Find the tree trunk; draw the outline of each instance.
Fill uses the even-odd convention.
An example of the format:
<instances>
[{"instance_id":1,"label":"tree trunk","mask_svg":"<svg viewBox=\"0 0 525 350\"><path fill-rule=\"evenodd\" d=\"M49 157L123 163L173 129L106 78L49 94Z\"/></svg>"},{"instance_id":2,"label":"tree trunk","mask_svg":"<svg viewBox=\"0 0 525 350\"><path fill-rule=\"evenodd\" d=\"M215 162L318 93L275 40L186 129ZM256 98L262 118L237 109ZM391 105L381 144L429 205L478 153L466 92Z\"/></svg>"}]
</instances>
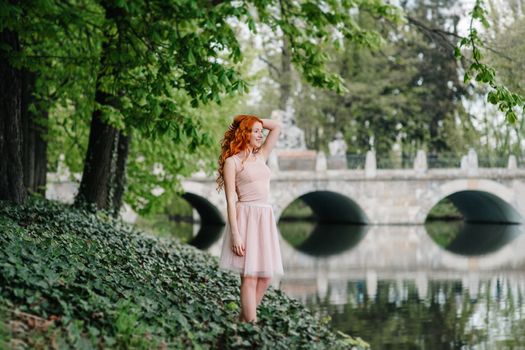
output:
<instances>
[{"instance_id":1,"label":"tree trunk","mask_svg":"<svg viewBox=\"0 0 525 350\"><path fill-rule=\"evenodd\" d=\"M281 60L281 73L280 94L279 109L286 110L286 105L291 95L291 58L290 45L289 41L285 35L283 38L283 44Z\"/></svg>"},{"instance_id":2,"label":"tree trunk","mask_svg":"<svg viewBox=\"0 0 525 350\"><path fill-rule=\"evenodd\" d=\"M127 136L122 135L119 131L101 119L102 111L98 109L93 112L88 145L80 187L75 201L77 205L83 202L95 204L97 208L115 212L119 210L124 188L124 176L128 145ZM120 23L126 17L126 13L121 7L115 6L113 2L108 1L100 3L106 12L106 19L115 21L118 34L114 38L114 33L106 32L104 34L108 40L103 43L101 59L101 66L106 67L112 63L106 61L112 40L120 41ZM102 92L97 84L95 100L98 104L116 107L116 97ZM117 71L123 67L114 67L109 74L114 74L118 75ZM118 203L118 208L113 207ZM98 79L102 79L99 74Z\"/></svg>"},{"instance_id":3,"label":"tree trunk","mask_svg":"<svg viewBox=\"0 0 525 350\"><path fill-rule=\"evenodd\" d=\"M48 129L44 122L48 119L48 111L39 111L37 116L28 110L31 103L38 103L32 94L35 88L36 78L35 72L23 71L22 76L22 98L21 107L22 125L23 143L22 147L23 151L23 161L24 185L28 191L38 193L45 196L45 192L47 168L47 143L43 138Z\"/></svg>"},{"instance_id":4,"label":"tree trunk","mask_svg":"<svg viewBox=\"0 0 525 350\"><path fill-rule=\"evenodd\" d=\"M5 52L0 51L0 166L0 200L8 200L20 204L26 200L27 194L23 180L22 155L21 112L21 72L13 67L6 56ZM21 51L17 33L5 29L0 32L0 43L8 46L15 52Z\"/></svg>"},{"instance_id":5,"label":"tree trunk","mask_svg":"<svg viewBox=\"0 0 525 350\"><path fill-rule=\"evenodd\" d=\"M91 123L90 133L82 177L78 193L74 203L78 204L85 202L95 204L98 209L109 209L110 202L109 195L111 172L115 139L118 131L114 128L101 120L101 111L98 109L93 112ZM95 97L96 102L102 105L108 104L108 96L97 90Z\"/></svg>"},{"instance_id":6,"label":"tree trunk","mask_svg":"<svg viewBox=\"0 0 525 350\"><path fill-rule=\"evenodd\" d=\"M118 134L117 154L116 165L114 175L114 180L111 184L113 188L113 203L112 207L113 211L113 216L118 217L123 201L123 195L125 190L126 180L126 164L129 152L129 147L131 140L131 134L125 135L119 131Z\"/></svg>"}]
</instances>

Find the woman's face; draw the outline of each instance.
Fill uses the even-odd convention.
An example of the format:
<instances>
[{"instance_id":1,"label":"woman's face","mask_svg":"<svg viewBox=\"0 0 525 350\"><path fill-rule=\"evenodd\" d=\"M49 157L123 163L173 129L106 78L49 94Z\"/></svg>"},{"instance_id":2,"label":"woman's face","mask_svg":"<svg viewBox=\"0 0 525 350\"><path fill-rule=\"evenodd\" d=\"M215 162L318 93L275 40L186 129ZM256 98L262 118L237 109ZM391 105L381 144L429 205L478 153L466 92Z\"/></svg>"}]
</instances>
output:
<instances>
[{"instance_id":1,"label":"woman's face","mask_svg":"<svg viewBox=\"0 0 525 350\"><path fill-rule=\"evenodd\" d=\"M262 130L263 132L262 124L259 122L255 122L253 125L250 140L250 146L258 148L262 146L263 135Z\"/></svg>"}]
</instances>

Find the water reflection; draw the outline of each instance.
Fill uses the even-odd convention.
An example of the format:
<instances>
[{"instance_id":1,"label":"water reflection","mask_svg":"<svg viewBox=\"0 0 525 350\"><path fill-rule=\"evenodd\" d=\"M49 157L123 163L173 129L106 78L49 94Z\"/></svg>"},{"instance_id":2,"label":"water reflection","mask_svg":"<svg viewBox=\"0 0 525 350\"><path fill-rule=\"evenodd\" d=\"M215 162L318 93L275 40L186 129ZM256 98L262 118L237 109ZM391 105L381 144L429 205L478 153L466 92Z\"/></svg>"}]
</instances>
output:
<instances>
[{"instance_id":1,"label":"water reflection","mask_svg":"<svg viewBox=\"0 0 525 350\"><path fill-rule=\"evenodd\" d=\"M217 242L222 235L225 228L225 225L211 225L201 225L196 234L189 242L189 244L194 246L200 249L205 250L211 247L215 243Z\"/></svg>"},{"instance_id":2,"label":"water reflection","mask_svg":"<svg viewBox=\"0 0 525 350\"><path fill-rule=\"evenodd\" d=\"M482 255L492 253L497 251L520 235L522 231L522 225L516 225L478 224L464 223L463 221L449 222L436 221L425 224L428 233L434 240L437 243L449 251L462 255Z\"/></svg>"},{"instance_id":3,"label":"water reflection","mask_svg":"<svg viewBox=\"0 0 525 350\"><path fill-rule=\"evenodd\" d=\"M341 253L349 250L358 244L360 240L364 237L369 226L365 225L333 224L309 222L308 221L300 222L281 221L278 225L279 230L281 234L295 249L306 254L314 256L327 256Z\"/></svg>"},{"instance_id":4,"label":"water reflection","mask_svg":"<svg viewBox=\"0 0 525 350\"><path fill-rule=\"evenodd\" d=\"M273 279L273 285L303 303L316 312L331 316L333 328L361 337L370 343L374 349L525 349L525 237L522 226L492 226L488 229L473 225L453 228L449 225L442 226L436 232L435 227L426 226L369 226L356 231L354 227L341 225L332 228L307 222L278 224L282 234L292 236L280 239L285 273L282 279ZM221 239L207 249L212 254L219 255Z\"/></svg>"},{"instance_id":5,"label":"water reflection","mask_svg":"<svg viewBox=\"0 0 525 350\"><path fill-rule=\"evenodd\" d=\"M373 349L486 349L525 348L525 237L522 226L491 226L446 224L439 226L421 226L372 226L346 251L334 256L313 256L297 250L286 241L283 245L286 275L279 281L279 287L289 295L300 300L311 309L322 314L332 316L332 328L362 337L369 342ZM334 239L334 245L341 244Z\"/></svg>"},{"instance_id":6,"label":"water reflection","mask_svg":"<svg viewBox=\"0 0 525 350\"><path fill-rule=\"evenodd\" d=\"M343 305L333 305L328 295L324 298L314 297L308 299L305 304L314 311L331 316L333 328L352 334L358 335L368 341L373 349L510 349L523 348L525 344L525 304L523 298L525 290L525 274L500 275L491 279L479 281L473 294L461 280L430 280L427 285L428 294L424 299L420 298L415 280L379 280L376 295L368 296L365 281L348 281L346 287L348 302Z\"/></svg>"}]
</instances>

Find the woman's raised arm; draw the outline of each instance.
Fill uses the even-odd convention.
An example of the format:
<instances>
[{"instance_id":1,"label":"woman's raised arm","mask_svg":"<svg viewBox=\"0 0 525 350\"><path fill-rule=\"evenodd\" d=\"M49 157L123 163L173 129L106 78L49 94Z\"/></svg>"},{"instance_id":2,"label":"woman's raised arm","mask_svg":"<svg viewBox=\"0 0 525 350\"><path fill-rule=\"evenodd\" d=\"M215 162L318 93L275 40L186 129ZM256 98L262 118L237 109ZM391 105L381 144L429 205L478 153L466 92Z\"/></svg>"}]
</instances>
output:
<instances>
[{"instance_id":1,"label":"woman's raised arm","mask_svg":"<svg viewBox=\"0 0 525 350\"><path fill-rule=\"evenodd\" d=\"M261 119L263 123L263 128L270 130L269 134L268 134L264 143L261 147L261 151L266 162L271 152L275 146L278 140L281 129L281 123L277 121L269 119Z\"/></svg>"}]
</instances>

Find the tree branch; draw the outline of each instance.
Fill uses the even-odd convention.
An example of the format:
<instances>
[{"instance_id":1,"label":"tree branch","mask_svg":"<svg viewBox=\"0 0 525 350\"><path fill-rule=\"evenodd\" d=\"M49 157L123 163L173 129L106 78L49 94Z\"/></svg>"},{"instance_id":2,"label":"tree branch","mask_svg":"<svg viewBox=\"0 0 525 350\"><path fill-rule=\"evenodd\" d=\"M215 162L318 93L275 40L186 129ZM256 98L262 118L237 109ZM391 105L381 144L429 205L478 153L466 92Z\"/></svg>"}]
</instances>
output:
<instances>
[{"instance_id":1,"label":"tree branch","mask_svg":"<svg viewBox=\"0 0 525 350\"><path fill-rule=\"evenodd\" d=\"M420 21L408 15L406 17L409 23L423 31L429 33L431 37L433 35L439 37L442 41L446 43L453 48L457 45L449 40L447 36L451 36L460 40L464 38L464 37L456 33L444 30L437 28L433 28L426 25ZM500 51L483 44L480 46L510 61L515 61L511 57Z\"/></svg>"},{"instance_id":2,"label":"tree branch","mask_svg":"<svg viewBox=\"0 0 525 350\"><path fill-rule=\"evenodd\" d=\"M260 55L257 57L262 61L266 63L269 67L270 68L274 70L277 74L280 74L281 72L274 64Z\"/></svg>"}]
</instances>

